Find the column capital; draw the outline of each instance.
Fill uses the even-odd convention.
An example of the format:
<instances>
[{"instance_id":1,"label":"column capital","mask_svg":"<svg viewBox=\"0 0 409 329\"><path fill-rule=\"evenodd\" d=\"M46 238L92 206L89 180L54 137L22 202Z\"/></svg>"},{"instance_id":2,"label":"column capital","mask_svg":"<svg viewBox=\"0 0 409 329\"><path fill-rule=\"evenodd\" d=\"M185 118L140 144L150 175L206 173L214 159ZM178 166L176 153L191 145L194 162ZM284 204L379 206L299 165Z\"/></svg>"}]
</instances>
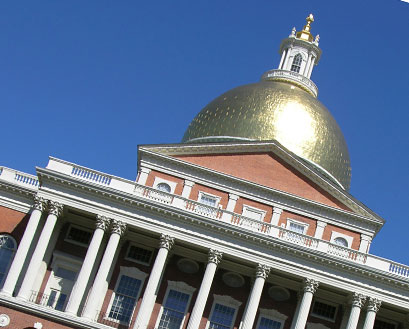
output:
<instances>
[{"instance_id":1,"label":"column capital","mask_svg":"<svg viewBox=\"0 0 409 329\"><path fill-rule=\"evenodd\" d=\"M215 263L217 265L219 264L222 258L223 253L219 251L214 249L210 249L208 253L208 263Z\"/></svg>"},{"instance_id":2,"label":"column capital","mask_svg":"<svg viewBox=\"0 0 409 329\"><path fill-rule=\"evenodd\" d=\"M363 296L365 295L359 293L353 292L353 294L351 296L351 303L352 307L357 307L362 308L366 300L366 296Z\"/></svg>"},{"instance_id":3,"label":"column capital","mask_svg":"<svg viewBox=\"0 0 409 329\"><path fill-rule=\"evenodd\" d=\"M276 206L273 206L273 213L281 215L281 214L283 211L283 209Z\"/></svg>"},{"instance_id":4,"label":"column capital","mask_svg":"<svg viewBox=\"0 0 409 329\"><path fill-rule=\"evenodd\" d=\"M107 217L102 215L97 215L96 217L96 221L95 225L96 229L100 229L104 231L106 231L107 230L109 226L111 221L112 220Z\"/></svg>"},{"instance_id":5,"label":"column capital","mask_svg":"<svg viewBox=\"0 0 409 329\"><path fill-rule=\"evenodd\" d=\"M174 238L168 235L162 234L161 234L160 238L160 242L159 244L160 248L167 248L165 249L169 250L173 247L174 243Z\"/></svg>"},{"instance_id":6,"label":"column capital","mask_svg":"<svg viewBox=\"0 0 409 329\"><path fill-rule=\"evenodd\" d=\"M229 200L232 200L237 201L239 198L239 196L235 194L231 193L229 193Z\"/></svg>"},{"instance_id":7,"label":"column capital","mask_svg":"<svg viewBox=\"0 0 409 329\"><path fill-rule=\"evenodd\" d=\"M372 239L370 235L365 234L361 234L361 241L369 241L369 243Z\"/></svg>"},{"instance_id":8,"label":"column capital","mask_svg":"<svg viewBox=\"0 0 409 329\"><path fill-rule=\"evenodd\" d=\"M147 174L149 174L151 171L151 169L144 167L140 167L140 172Z\"/></svg>"},{"instance_id":9,"label":"column capital","mask_svg":"<svg viewBox=\"0 0 409 329\"><path fill-rule=\"evenodd\" d=\"M268 276L270 272L271 268L268 266L264 264L258 264L256 268L256 275L255 273L256 278L261 277L259 278L267 279Z\"/></svg>"},{"instance_id":10,"label":"column capital","mask_svg":"<svg viewBox=\"0 0 409 329\"><path fill-rule=\"evenodd\" d=\"M368 300L367 311L371 311L376 313L378 312L382 302L378 299L376 298L368 297Z\"/></svg>"},{"instance_id":11,"label":"column capital","mask_svg":"<svg viewBox=\"0 0 409 329\"><path fill-rule=\"evenodd\" d=\"M319 282L313 279L308 278L304 278L303 285L303 291L305 292L309 292L313 294L315 293L317 288L318 288L319 284Z\"/></svg>"},{"instance_id":12,"label":"column capital","mask_svg":"<svg viewBox=\"0 0 409 329\"><path fill-rule=\"evenodd\" d=\"M111 234L117 234L121 236L125 233L127 226L127 224L121 221L117 220L112 220L111 223Z\"/></svg>"},{"instance_id":13,"label":"column capital","mask_svg":"<svg viewBox=\"0 0 409 329\"><path fill-rule=\"evenodd\" d=\"M321 220L317 220L316 225L317 223L317 227L325 228L327 226L327 222Z\"/></svg>"},{"instance_id":14,"label":"column capital","mask_svg":"<svg viewBox=\"0 0 409 329\"><path fill-rule=\"evenodd\" d=\"M36 195L35 195L33 199L34 199L33 209L41 211L44 211L46 207L46 200L43 199L45 198L40 197Z\"/></svg>"},{"instance_id":15,"label":"column capital","mask_svg":"<svg viewBox=\"0 0 409 329\"><path fill-rule=\"evenodd\" d=\"M193 187L195 183L192 181L188 180L184 180L184 185L186 186Z\"/></svg>"},{"instance_id":16,"label":"column capital","mask_svg":"<svg viewBox=\"0 0 409 329\"><path fill-rule=\"evenodd\" d=\"M57 217L59 217L62 213L63 209L63 205L55 201L48 200L48 206L49 214L54 215Z\"/></svg>"}]
</instances>

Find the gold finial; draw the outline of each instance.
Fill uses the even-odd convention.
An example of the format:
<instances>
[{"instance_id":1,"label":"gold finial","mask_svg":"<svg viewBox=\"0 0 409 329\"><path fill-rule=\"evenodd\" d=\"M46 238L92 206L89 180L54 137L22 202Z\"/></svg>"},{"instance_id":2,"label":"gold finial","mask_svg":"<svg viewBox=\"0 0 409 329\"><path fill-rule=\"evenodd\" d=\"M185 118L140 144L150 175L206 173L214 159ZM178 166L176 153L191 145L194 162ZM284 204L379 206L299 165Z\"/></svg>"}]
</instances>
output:
<instances>
[{"instance_id":1,"label":"gold finial","mask_svg":"<svg viewBox=\"0 0 409 329\"><path fill-rule=\"evenodd\" d=\"M311 27L311 23L314 22L314 18L313 14L310 14L306 19L307 23L303 28L303 30L299 32L297 32L296 36L297 38L312 42L314 39L314 38L310 32Z\"/></svg>"}]
</instances>

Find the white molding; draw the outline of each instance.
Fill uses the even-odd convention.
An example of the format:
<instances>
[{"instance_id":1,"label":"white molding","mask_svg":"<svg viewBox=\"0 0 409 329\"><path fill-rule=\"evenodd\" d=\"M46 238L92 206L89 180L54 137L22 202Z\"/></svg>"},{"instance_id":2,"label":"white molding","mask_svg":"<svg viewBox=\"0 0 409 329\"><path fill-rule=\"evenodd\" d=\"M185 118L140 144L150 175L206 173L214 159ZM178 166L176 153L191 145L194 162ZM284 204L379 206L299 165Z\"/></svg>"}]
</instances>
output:
<instances>
[{"instance_id":1,"label":"white molding","mask_svg":"<svg viewBox=\"0 0 409 329\"><path fill-rule=\"evenodd\" d=\"M290 223L293 223L304 227L304 231L300 234L302 234L306 235L307 230L308 232L309 224L295 219L289 218L287 218L286 225L286 229L292 231L290 227ZM293 232L298 233L300 232L295 232L295 231Z\"/></svg>"},{"instance_id":2,"label":"white molding","mask_svg":"<svg viewBox=\"0 0 409 329\"><path fill-rule=\"evenodd\" d=\"M244 204L243 205L242 216L248 217L251 218L251 217L245 215L245 211L247 210L255 212L260 214L260 219L257 220L263 221L267 212L267 211L251 206Z\"/></svg>"},{"instance_id":3,"label":"white molding","mask_svg":"<svg viewBox=\"0 0 409 329\"><path fill-rule=\"evenodd\" d=\"M164 179L160 177L155 176L155 179L152 187L156 189L158 184L163 183L168 184L171 190L169 193L174 194L177 184L176 182L171 181Z\"/></svg>"},{"instance_id":4,"label":"white molding","mask_svg":"<svg viewBox=\"0 0 409 329\"><path fill-rule=\"evenodd\" d=\"M230 329L232 329L234 326L238 311L238 309L242 303L238 301L230 296L224 295L219 295L213 294L214 299L211 310L208 320L206 324L206 329L208 329L210 325L211 320L216 304L221 304L232 308L235 310L231 325L230 324Z\"/></svg>"},{"instance_id":5,"label":"white molding","mask_svg":"<svg viewBox=\"0 0 409 329\"><path fill-rule=\"evenodd\" d=\"M259 314L256 328L259 328L261 320L262 317L271 320L281 323L281 325L279 329L282 329L284 326L285 321L287 320L288 316L285 315L281 313L274 309L270 309L260 308L259 310Z\"/></svg>"},{"instance_id":6,"label":"white molding","mask_svg":"<svg viewBox=\"0 0 409 329\"><path fill-rule=\"evenodd\" d=\"M207 192L201 191L199 191L198 196L197 202L201 203L201 201L200 201L202 196L208 197L216 200L214 208L220 207L219 206L219 202L220 204L221 197ZM206 206L210 206L211 205L203 204Z\"/></svg>"}]
</instances>

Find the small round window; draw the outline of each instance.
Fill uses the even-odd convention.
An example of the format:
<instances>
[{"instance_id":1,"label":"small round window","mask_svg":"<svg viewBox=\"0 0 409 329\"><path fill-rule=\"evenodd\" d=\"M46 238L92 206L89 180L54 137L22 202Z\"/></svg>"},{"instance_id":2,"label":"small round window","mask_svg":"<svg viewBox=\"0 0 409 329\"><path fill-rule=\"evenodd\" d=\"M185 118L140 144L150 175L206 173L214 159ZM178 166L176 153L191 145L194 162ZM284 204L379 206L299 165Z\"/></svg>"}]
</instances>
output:
<instances>
[{"instance_id":1,"label":"small round window","mask_svg":"<svg viewBox=\"0 0 409 329\"><path fill-rule=\"evenodd\" d=\"M171 191L171 187L166 183L162 183L164 182L157 184L156 188L161 191L168 193L172 192Z\"/></svg>"},{"instance_id":2,"label":"small round window","mask_svg":"<svg viewBox=\"0 0 409 329\"><path fill-rule=\"evenodd\" d=\"M340 246L347 247L348 247L348 243L347 240L341 237L338 237L334 239L333 243Z\"/></svg>"}]
</instances>

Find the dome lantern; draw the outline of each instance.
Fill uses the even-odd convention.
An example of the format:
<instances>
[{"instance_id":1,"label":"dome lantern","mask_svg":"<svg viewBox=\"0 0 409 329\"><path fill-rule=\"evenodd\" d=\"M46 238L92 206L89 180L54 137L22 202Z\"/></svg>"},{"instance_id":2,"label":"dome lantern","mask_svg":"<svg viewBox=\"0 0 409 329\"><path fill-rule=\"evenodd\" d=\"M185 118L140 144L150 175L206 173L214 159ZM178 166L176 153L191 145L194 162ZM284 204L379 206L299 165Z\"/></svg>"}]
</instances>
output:
<instances>
[{"instance_id":1,"label":"dome lantern","mask_svg":"<svg viewBox=\"0 0 409 329\"><path fill-rule=\"evenodd\" d=\"M319 34L315 38L311 33L311 23L314 22L314 18L311 13L306 19L307 23L301 31L297 32L294 26L289 37L282 41L279 52L281 56L279 67L275 70L269 70L262 76L262 80L271 80L291 82L304 89L315 97L318 95L318 88L310 79L314 65L317 65L321 55L322 50L318 47L319 39Z\"/></svg>"}]
</instances>

